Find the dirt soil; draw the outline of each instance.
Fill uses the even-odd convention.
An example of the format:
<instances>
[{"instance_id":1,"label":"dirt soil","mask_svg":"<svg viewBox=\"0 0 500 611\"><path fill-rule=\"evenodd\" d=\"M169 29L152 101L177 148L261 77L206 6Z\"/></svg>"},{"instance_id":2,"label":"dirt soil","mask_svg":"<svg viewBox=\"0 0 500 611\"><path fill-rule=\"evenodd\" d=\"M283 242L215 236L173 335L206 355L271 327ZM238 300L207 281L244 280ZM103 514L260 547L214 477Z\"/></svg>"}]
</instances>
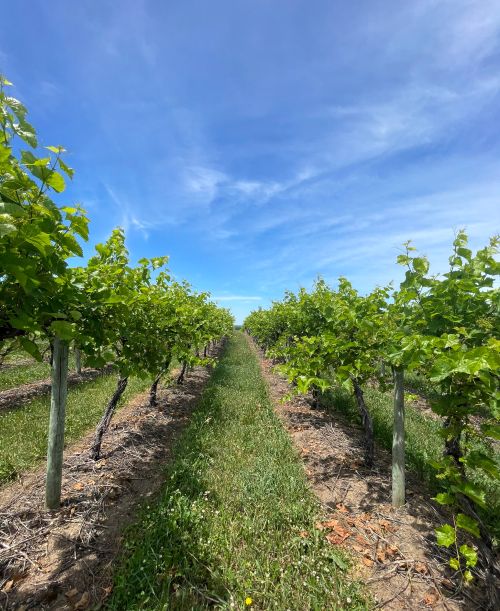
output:
<instances>
[{"instance_id":1,"label":"dirt soil","mask_svg":"<svg viewBox=\"0 0 500 611\"><path fill-rule=\"evenodd\" d=\"M51 386L51 377L45 379L21 385L17 387L0 392L0 410L15 408L39 396L50 394ZM93 369L89 368L83 369L80 374L73 372L68 374L68 385L72 386L83 382L93 380L112 371L111 366L104 369Z\"/></svg>"},{"instance_id":2,"label":"dirt soil","mask_svg":"<svg viewBox=\"0 0 500 611\"><path fill-rule=\"evenodd\" d=\"M476 610L487 608L480 586L459 590L447 566L448 560L442 549L435 545L434 528L447 521L440 508L429 501L430 496L417 479L407 475L407 504L398 510L391 507L391 455L385 449L375 446L375 468L369 469L363 465L364 445L364 434L361 427L346 420L341 414L311 408L311 397L295 396L283 403L281 399L291 391L291 387L283 377L273 371L273 364L254 346L260 358L262 373L267 381L271 398L302 459L312 489L324 508L324 518L316 525L331 543L347 551L355 561L354 577L365 583L377 609L392 610L433 609L439 611Z\"/></svg>"},{"instance_id":3,"label":"dirt soil","mask_svg":"<svg viewBox=\"0 0 500 611\"><path fill-rule=\"evenodd\" d=\"M117 413L104 439L101 460L94 462L87 455L94 434L89 434L65 451L63 477L63 509L59 512L47 512L43 506L45 477L43 468L26 476L21 480L1 490L0 511L0 609L30 609L85 610L101 602L111 593L113 563L119 553L124 528L134 520L139 505L160 490L165 466L171 458L173 445L183 430L210 375L210 368L196 367L187 376L183 385L159 390L157 409L148 407L148 394L143 392Z\"/></svg>"}]
</instances>

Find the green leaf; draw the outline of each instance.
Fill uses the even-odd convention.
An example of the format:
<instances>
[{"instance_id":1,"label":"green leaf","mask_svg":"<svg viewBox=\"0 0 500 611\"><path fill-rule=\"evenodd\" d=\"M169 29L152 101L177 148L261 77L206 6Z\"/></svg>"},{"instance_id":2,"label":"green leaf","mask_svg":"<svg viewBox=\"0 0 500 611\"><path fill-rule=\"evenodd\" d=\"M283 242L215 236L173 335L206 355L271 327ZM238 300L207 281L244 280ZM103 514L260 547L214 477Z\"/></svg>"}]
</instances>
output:
<instances>
[{"instance_id":1,"label":"green leaf","mask_svg":"<svg viewBox=\"0 0 500 611\"><path fill-rule=\"evenodd\" d=\"M70 340L74 338L76 331L74 324L63 321L58 320L51 323L50 327L53 332L63 340Z\"/></svg>"},{"instance_id":2,"label":"green leaf","mask_svg":"<svg viewBox=\"0 0 500 611\"><path fill-rule=\"evenodd\" d=\"M2 163L8 160L12 152L10 147L3 145L1 146L0 147L0 163Z\"/></svg>"},{"instance_id":3,"label":"green leaf","mask_svg":"<svg viewBox=\"0 0 500 611\"><path fill-rule=\"evenodd\" d=\"M413 259L413 269L420 274L424 274L428 273L429 265L428 261L424 258L417 257Z\"/></svg>"},{"instance_id":4,"label":"green leaf","mask_svg":"<svg viewBox=\"0 0 500 611\"><path fill-rule=\"evenodd\" d=\"M470 468L475 469L479 468L486 472L489 476L495 479L500 479L500 472L497 465L496 461L491 458L482 452L478 451L472 451L465 457L463 461Z\"/></svg>"},{"instance_id":5,"label":"green leaf","mask_svg":"<svg viewBox=\"0 0 500 611\"><path fill-rule=\"evenodd\" d=\"M43 255L47 255L48 250L51 246L51 236L48 234L39 230L37 226L33 225L28 225L24 231L24 238L27 242L31 244Z\"/></svg>"},{"instance_id":6,"label":"green leaf","mask_svg":"<svg viewBox=\"0 0 500 611\"><path fill-rule=\"evenodd\" d=\"M89 228L88 230L89 221L87 217L83 216L75 216L77 215L71 217L70 222L70 226L72 230L84 240L88 240L89 234Z\"/></svg>"},{"instance_id":7,"label":"green leaf","mask_svg":"<svg viewBox=\"0 0 500 611\"><path fill-rule=\"evenodd\" d=\"M61 170L71 179L73 178L74 174L74 169L66 165L64 161L60 158L59 158L57 162Z\"/></svg>"},{"instance_id":8,"label":"green leaf","mask_svg":"<svg viewBox=\"0 0 500 611\"><path fill-rule=\"evenodd\" d=\"M36 148L38 143L37 142L36 133L33 127L27 122L19 117L19 123L14 125L13 128L14 132L23 140L27 143L34 148Z\"/></svg>"},{"instance_id":9,"label":"green leaf","mask_svg":"<svg viewBox=\"0 0 500 611\"><path fill-rule=\"evenodd\" d=\"M464 514L459 513L456 518L456 526L472 534L477 537L480 537L480 533L479 529L478 522L472 518Z\"/></svg>"},{"instance_id":10,"label":"green leaf","mask_svg":"<svg viewBox=\"0 0 500 611\"><path fill-rule=\"evenodd\" d=\"M45 148L50 151L56 154L58 154L65 151L64 147L60 146L46 146Z\"/></svg>"},{"instance_id":11,"label":"green leaf","mask_svg":"<svg viewBox=\"0 0 500 611\"><path fill-rule=\"evenodd\" d=\"M459 247L457 250L457 254L461 257L467 259L465 260L470 261L472 257L472 253L471 250L463 247Z\"/></svg>"},{"instance_id":12,"label":"green leaf","mask_svg":"<svg viewBox=\"0 0 500 611\"><path fill-rule=\"evenodd\" d=\"M21 312L18 316L10 318L9 323L14 327L18 329L27 330L32 330L34 326L32 317L30 317L26 312Z\"/></svg>"},{"instance_id":13,"label":"green leaf","mask_svg":"<svg viewBox=\"0 0 500 611\"><path fill-rule=\"evenodd\" d=\"M29 166L34 165L38 159L31 151L27 151L23 150L22 152L21 150L21 160L24 165Z\"/></svg>"},{"instance_id":14,"label":"green leaf","mask_svg":"<svg viewBox=\"0 0 500 611\"><path fill-rule=\"evenodd\" d=\"M473 501L478 505L482 507L486 507L485 493L482 489L475 485L470 482L465 482L455 485L454 488L469 498Z\"/></svg>"},{"instance_id":15,"label":"green leaf","mask_svg":"<svg viewBox=\"0 0 500 611\"><path fill-rule=\"evenodd\" d=\"M438 545L446 547L450 547L454 543L456 539L456 535L455 530L450 524L446 524L442 526L435 529L437 540Z\"/></svg>"},{"instance_id":16,"label":"green leaf","mask_svg":"<svg viewBox=\"0 0 500 611\"><path fill-rule=\"evenodd\" d=\"M460 546L459 550L461 555L465 558L467 567L472 567L476 566L478 557L476 550L466 544Z\"/></svg>"},{"instance_id":17,"label":"green leaf","mask_svg":"<svg viewBox=\"0 0 500 611\"><path fill-rule=\"evenodd\" d=\"M81 320L82 316L82 314L77 310L70 310L69 312L72 318L76 321Z\"/></svg>"},{"instance_id":18,"label":"green leaf","mask_svg":"<svg viewBox=\"0 0 500 611\"><path fill-rule=\"evenodd\" d=\"M81 247L74 235L67 233L59 238L60 243L65 245L72 254L82 257L83 253Z\"/></svg>"},{"instance_id":19,"label":"green leaf","mask_svg":"<svg viewBox=\"0 0 500 611\"><path fill-rule=\"evenodd\" d=\"M47 167L50 161L50 157L46 157L44 158L38 158L32 165L36 167Z\"/></svg>"},{"instance_id":20,"label":"green leaf","mask_svg":"<svg viewBox=\"0 0 500 611\"><path fill-rule=\"evenodd\" d=\"M27 114L27 110L25 106L17 99L10 96L5 97L5 103L11 108L19 119L24 119L26 114Z\"/></svg>"},{"instance_id":21,"label":"green leaf","mask_svg":"<svg viewBox=\"0 0 500 611\"><path fill-rule=\"evenodd\" d=\"M474 579L473 578L471 571L467 569L467 570L464 571L464 577L466 581L466 582L470 582Z\"/></svg>"},{"instance_id":22,"label":"green leaf","mask_svg":"<svg viewBox=\"0 0 500 611\"><path fill-rule=\"evenodd\" d=\"M110 296L103 301L104 304L118 304L118 303L122 304L126 304L127 300L128 299L124 296L115 294Z\"/></svg>"},{"instance_id":23,"label":"green leaf","mask_svg":"<svg viewBox=\"0 0 500 611\"><path fill-rule=\"evenodd\" d=\"M18 204L7 202L0 202L0 214L7 214L11 216L16 218L25 217L27 214L26 210L22 206Z\"/></svg>"},{"instance_id":24,"label":"green leaf","mask_svg":"<svg viewBox=\"0 0 500 611\"><path fill-rule=\"evenodd\" d=\"M52 171L46 180L46 183L54 189L57 193L64 191L65 187L66 187L64 179L61 174L55 171Z\"/></svg>"},{"instance_id":25,"label":"green leaf","mask_svg":"<svg viewBox=\"0 0 500 611\"><path fill-rule=\"evenodd\" d=\"M455 496L449 493L440 493L433 497L434 501L435 499L439 504L443 505L447 505L452 504L455 502Z\"/></svg>"},{"instance_id":26,"label":"green leaf","mask_svg":"<svg viewBox=\"0 0 500 611\"><path fill-rule=\"evenodd\" d=\"M21 337L20 340L21 345L24 350L38 361L41 362L42 360L42 356L38 347L36 343L25 337Z\"/></svg>"},{"instance_id":27,"label":"green leaf","mask_svg":"<svg viewBox=\"0 0 500 611\"><path fill-rule=\"evenodd\" d=\"M454 569L455 570L459 570L460 566L460 563L458 559L459 558L453 557L451 559L450 557L449 563L450 567Z\"/></svg>"}]
</instances>

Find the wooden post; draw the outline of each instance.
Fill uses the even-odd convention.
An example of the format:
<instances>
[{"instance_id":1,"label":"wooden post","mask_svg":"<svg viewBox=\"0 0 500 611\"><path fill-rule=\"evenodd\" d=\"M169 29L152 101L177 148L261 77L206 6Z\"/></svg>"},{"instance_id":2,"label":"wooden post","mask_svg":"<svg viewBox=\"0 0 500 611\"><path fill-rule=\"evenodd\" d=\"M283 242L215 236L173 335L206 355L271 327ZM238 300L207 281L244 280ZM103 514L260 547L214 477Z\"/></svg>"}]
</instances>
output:
<instances>
[{"instance_id":1,"label":"wooden post","mask_svg":"<svg viewBox=\"0 0 500 611\"><path fill-rule=\"evenodd\" d=\"M74 354L75 352L75 365L76 373L80 375L82 370L81 363L81 352L79 348L75 346Z\"/></svg>"},{"instance_id":2,"label":"wooden post","mask_svg":"<svg viewBox=\"0 0 500 611\"><path fill-rule=\"evenodd\" d=\"M401 368L394 368L394 415L393 434L392 457L392 506L399 507L405 504L405 418L404 395L404 370Z\"/></svg>"},{"instance_id":3,"label":"wooden post","mask_svg":"<svg viewBox=\"0 0 500 611\"><path fill-rule=\"evenodd\" d=\"M52 377L51 398L48 438L47 465L46 492L46 507L50 510L60 509L64 438L67 390L68 354L68 343L56 337L53 343Z\"/></svg>"}]
</instances>

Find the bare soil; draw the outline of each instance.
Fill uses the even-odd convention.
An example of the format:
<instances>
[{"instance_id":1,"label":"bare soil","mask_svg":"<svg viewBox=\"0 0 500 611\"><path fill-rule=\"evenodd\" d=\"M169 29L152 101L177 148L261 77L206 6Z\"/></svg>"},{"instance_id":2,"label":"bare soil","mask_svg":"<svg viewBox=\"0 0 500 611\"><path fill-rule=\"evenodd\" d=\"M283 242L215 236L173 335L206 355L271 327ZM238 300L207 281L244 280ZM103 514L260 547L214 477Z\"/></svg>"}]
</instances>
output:
<instances>
[{"instance_id":1,"label":"bare soil","mask_svg":"<svg viewBox=\"0 0 500 611\"><path fill-rule=\"evenodd\" d=\"M25 403L39 396L50 394L51 386L51 377L45 379L21 385L17 387L0 392L0 411L21 406ZM68 385L71 386L87 381L93 380L100 376L111 372L112 367L107 367L103 369L93 369L89 368L83 369L80 374L73 372L68 374Z\"/></svg>"},{"instance_id":2,"label":"bare soil","mask_svg":"<svg viewBox=\"0 0 500 611\"><path fill-rule=\"evenodd\" d=\"M148 393L142 393L117 413L104 440L101 460L94 462L88 456L93 433L89 434L67 449L64 457L62 510L52 513L43 508L45 478L43 468L31 473L19 481L1 490L0 511L0 609L31 609L84 610L102 602L111 593L113 564L120 550L124 528L133 521L139 506L160 491L165 465L172 457L172 447L186 425L210 374L210 368L197 367L188 374L183 385L160 389L158 396L158 407L153 409L148 406Z\"/></svg>"},{"instance_id":3,"label":"bare soil","mask_svg":"<svg viewBox=\"0 0 500 611\"><path fill-rule=\"evenodd\" d=\"M354 576L365 583L377 609L400 610L433 609L439 611L476 610L487 608L480 586L460 589L452 579L452 574L447 566L448 560L442 549L435 545L434 528L445 522L446 518L440 507L433 504L422 483L411 475L407 476L407 502L401 509L391 507L391 456L385 449L375 446L375 468L368 469L363 465L364 447L364 433L360 426L346 420L343 415L311 408L311 397L295 396L285 402L281 400L290 393L291 387L284 378L274 372L272 362L264 357L259 349L253 346L260 358L262 372L268 383L269 392L277 413L284 423L303 462L311 487L324 509L324 518L315 526L323 531L332 545L338 546L350 554L354 563Z\"/></svg>"}]
</instances>

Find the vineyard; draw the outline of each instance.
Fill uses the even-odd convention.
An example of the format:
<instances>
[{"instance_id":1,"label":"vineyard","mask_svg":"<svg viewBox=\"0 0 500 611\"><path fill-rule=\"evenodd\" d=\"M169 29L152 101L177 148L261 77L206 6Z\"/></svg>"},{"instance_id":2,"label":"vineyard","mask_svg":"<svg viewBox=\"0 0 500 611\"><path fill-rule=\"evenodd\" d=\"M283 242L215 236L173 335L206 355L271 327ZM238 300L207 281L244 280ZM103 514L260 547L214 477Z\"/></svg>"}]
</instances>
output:
<instances>
[{"instance_id":1,"label":"vineyard","mask_svg":"<svg viewBox=\"0 0 500 611\"><path fill-rule=\"evenodd\" d=\"M498 238L493 238L488 246L474 254L467 247L467 235L462 231L457 234L449 261L449 270L441 275L430 275L428 261L409 243L397 262L406 268L405 278L396 292L390 286L376 289L368 295L359 295L346 278L341 278L336 291L320 279L312 292L289 293L270 309L253 311L243 325L292 384L294 393L311 393L315 409L330 401L339 401L339 390L351 395L364 429L365 466L374 467L374 420L366 394L367 387L383 390L393 384L392 487L392 505L400 508L405 502L405 387L417 386L430 397L429 406L441 426L436 430L421 425L422 443L428 443L427 435L434 436L437 448L420 455L420 471L427 474L435 502L449 508L449 522L436 527L437 544L450 551L448 562L456 578L470 583L476 573L489 590L492 608L498 605L498 562L494 545L499 536L498 521L500 498L498 448L495 443L500 439L499 408L500 343L498 338L500 295L495 283L500 268L494 257L498 251Z\"/></svg>"},{"instance_id":2,"label":"vineyard","mask_svg":"<svg viewBox=\"0 0 500 611\"><path fill-rule=\"evenodd\" d=\"M500 484L499 440L500 320L498 237L474 254L465 231L457 232L446 269L431 274L429 262L409 242L396 262L405 268L404 281L361 295L345 277L333 288L320 278L310 291L288 292L268 309L255 309L235 331L232 313L170 272L166 255L134 261L127 250L125 229L118 227L85 261L82 244L89 240L89 216L81 206L61 203L67 183L75 177L62 146L40 146L24 105L10 94L12 83L0 76L0 609L404 609L498 609Z\"/></svg>"}]
</instances>

